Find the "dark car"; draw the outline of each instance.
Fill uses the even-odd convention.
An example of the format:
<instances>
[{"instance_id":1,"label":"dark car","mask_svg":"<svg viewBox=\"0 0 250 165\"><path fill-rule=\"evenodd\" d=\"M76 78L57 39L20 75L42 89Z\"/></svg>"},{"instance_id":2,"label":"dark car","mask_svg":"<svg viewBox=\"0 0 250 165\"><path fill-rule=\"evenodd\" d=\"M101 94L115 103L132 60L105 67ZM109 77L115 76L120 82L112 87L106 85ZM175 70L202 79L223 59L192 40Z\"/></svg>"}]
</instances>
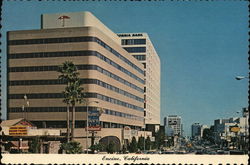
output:
<instances>
[{"instance_id":1,"label":"dark car","mask_svg":"<svg viewBox=\"0 0 250 165\"><path fill-rule=\"evenodd\" d=\"M244 152L242 151L236 150L233 150L229 151L229 154L232 155L244 155Z\"/></svg>"}]
</instances>

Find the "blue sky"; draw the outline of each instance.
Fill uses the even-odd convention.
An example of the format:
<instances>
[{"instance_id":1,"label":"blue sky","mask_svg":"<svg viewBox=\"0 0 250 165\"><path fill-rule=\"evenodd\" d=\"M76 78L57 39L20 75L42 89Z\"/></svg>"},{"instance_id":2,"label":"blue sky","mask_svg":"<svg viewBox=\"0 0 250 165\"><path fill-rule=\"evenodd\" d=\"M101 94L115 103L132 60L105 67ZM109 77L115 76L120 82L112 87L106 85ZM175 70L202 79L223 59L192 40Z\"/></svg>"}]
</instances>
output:
<instances>
[{"instance_id":1,"label":"blue sky","mask_svg":"<svg viewBox=\"0 0 250 165\"><path fill-rule=\"evenodd\" d=\"M214 119L225 117L237 116L236 112L248 105L247 98L248 80L237 81L233 78L237 75L248 75L248 14L247 1L195 1L191 2L177 1L155 2L91 2L66 2L60 1L40 2L34 1L30 2L26 1L22 1L10 2L4 1L3 5L2 36L1 40L2 58L2 100L3 118L5 118L6 101L6 32L13 30L36 29L40 29L40 15L44 13L53 13L83 11L90 11L99 19L112 30L117 33L134 32L147 32L149 35L160 57L161 61L161 123L164 116L176 114L182 116L185 134L190 134L191 124L195 122L211 125Z\"/></svg>"}]
</instances>

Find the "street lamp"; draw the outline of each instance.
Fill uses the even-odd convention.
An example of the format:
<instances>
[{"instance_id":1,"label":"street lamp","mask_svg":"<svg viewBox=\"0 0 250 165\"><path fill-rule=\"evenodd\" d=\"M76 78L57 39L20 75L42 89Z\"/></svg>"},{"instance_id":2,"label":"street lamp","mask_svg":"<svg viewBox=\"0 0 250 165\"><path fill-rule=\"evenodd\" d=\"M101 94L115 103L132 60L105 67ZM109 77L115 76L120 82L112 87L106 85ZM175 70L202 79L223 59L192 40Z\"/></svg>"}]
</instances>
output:
<instances>
[{"instance_id":1,"label":"street lamp","mask_svg":"<svg viewBox=\"0 0 250 165\"><path fill-rule=\"evenodd\" d=\"M248 143L247 143L247 130L246 127L247 127L247 115L245 115L245 139L244 140L245 140L245 145L248 145ZM248 79L249 80L249 76L237 76L235 77L236 80ZM243 117L244 117L244 109L243 109ZM238 113L238 112L237 112ZM245 147L246 147L246 146Z\"/></svg>"},{"instance_id":2,"label":"street lamp","mask_svg":"<svg viewBox=\"0 0 250 165\"><path fill-rule=\"evenodd\" d=\"M236 76L235 78L236 80L249 79L249 77L245 76Z\"/></svg>"},{"instance_id":3,"label":"street lamp","mask_svg":"<svg viewBox=\"0 0 250 165\"><path fill-rule=\"evenodd\" d=\"M100 102L96 101L89 101L91 102L86 101L87 115L86 114L87 119L86 124L86 134L87 138L86 143L87 155L88 153L88 113L89 115L88 111L88 107L90 103L94 103L98 104Z\"/></svg>"},{"instance_id":4,"label":"street lamp","mask_svg":"<svg viewBox=\"0 0 250 165\"><path fill-rule=\"evenodd\" d=\"M29 103L27 95L25 94L23 98L24 98L24 102L25 101L27 105L26 112L25 111L25 105L22 105L23 117L24 119L28 120L27 108L29 107Z\"/></svg>"}]
</instances>

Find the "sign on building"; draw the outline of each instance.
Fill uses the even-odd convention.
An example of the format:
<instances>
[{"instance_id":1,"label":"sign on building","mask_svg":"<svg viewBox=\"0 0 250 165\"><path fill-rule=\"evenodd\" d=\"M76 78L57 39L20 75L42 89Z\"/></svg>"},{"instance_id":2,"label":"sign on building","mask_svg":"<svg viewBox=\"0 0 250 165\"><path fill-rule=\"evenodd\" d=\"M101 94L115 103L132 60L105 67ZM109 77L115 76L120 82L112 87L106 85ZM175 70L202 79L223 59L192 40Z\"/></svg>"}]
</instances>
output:
<instances>
[{"instance_id":1,"label":"sign on building","mask_svg":"<svg viewBox=\"0 0 250 165\"><path fill-rule=\"evenodd\" d=\"M11 126L9 129L9 135L12 136L26 136L27 134L27 127L26 126L18 125L16 126Z\"/></svg>"},{"instance_id":2,"label":"sign on building","mask_svg":"<svg viewBox=\"0 0 250 165\"><path fill-rule=\"evenodd\" d=\"M233 132L237 133L238 132L240 131L240 128L236 126L232 127L230 127L230 131Z\"/></svg>"},{"instance_id":3,"label":"sign on building","mask_svg":"<svg viewBox=\"0 0 250 165\"><path fill-rule=\"evenodd\" d=\"M131 137L131 128L127 126L125 126L123 130L123 137L124 139L128 139L128 141Z\"/></svg>"},{"instance_id":4,"label":"sign on building","mask_svg":"<svg viewBox=\"0 0 250 165\"><path fill-rule=\"evenodd\" d=\"M9 127L9 135L12 136L26 136L28 135L28 131L26 131L30 128L35 128L34 125L33 126L30 122L23 120L20 121L16 124L12 126Z\"/></svg>"},{"instance_id":5,"label":"sign on building","mask_svg":"<svg viewBox=\"0 0 250 165\"><path fill-rule=\"evenodd\" d=\"M100 113L97 109L95 110L88 111L88 131L100 131L101 129L100 121L99 119Z\"/></svg>"}]
</instances>

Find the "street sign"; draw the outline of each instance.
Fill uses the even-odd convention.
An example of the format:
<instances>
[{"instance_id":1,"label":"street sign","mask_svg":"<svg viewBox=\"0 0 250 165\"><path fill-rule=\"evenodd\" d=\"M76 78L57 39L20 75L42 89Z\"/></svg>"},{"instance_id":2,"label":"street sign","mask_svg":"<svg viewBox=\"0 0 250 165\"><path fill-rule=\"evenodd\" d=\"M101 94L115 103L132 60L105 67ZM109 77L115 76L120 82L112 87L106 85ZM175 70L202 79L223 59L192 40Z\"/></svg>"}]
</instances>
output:
<instances>
[{"instance_id":1,"label":"street sign","mask_svg":"<svg viewBox=\"0 0 250 165\"><path fill-rule=\"evenodd\" d=\"M88 131L100 131L101 129L100 121L99 119L99 115L100 115L98 110L91 110L90 112L89 110L88 117Z\"/></svg>"}]
</instances>

